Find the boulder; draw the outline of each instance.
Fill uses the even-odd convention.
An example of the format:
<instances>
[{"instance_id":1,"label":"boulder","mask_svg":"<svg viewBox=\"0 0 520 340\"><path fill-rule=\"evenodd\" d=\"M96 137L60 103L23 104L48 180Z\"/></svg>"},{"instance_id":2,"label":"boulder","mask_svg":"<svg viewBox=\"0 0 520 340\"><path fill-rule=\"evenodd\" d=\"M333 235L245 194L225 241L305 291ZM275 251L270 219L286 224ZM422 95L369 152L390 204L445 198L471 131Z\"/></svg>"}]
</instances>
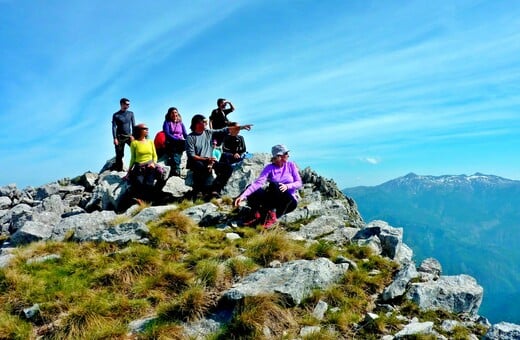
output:
<instances>
[{"instance_id":1,"label":"boulder","mask_svg":"<svg viewBox=\"0 0 520 340\"><path fill-rule=\"evenodd\" d=\"M306 297L310 295L313 289L323 289L335 282L348 270L348 264L336 264L325 258L319 258L315 260L297 260L284 263L280 268L263 268L249 275L230 289L224 292L223 296L229 300L233 301L240 300L247 296L254 296L273 293L280 294L285 301L290 305L297 305Z\"/></svg>"},{"instance_id":2,"label":"boulder","mask_svg":"<svg viewBox=\"0 0 520 340\"><path fill-rule=\"evenodd\" d=\"M36 193L34 198L39 201L41 201L46 198L51 196L52 195L59 194L60 190L60 185L57 183L51 183L39 187L37 188Z\"/></svg>"},{"instance_id":3,"label":"boulder","mask_svg":"<svg viewBox=\"0 0 520 340\"><path fill-rule=\"evenodd\" d=\"M332 233L337 229L344 227L344 222L339 218L335 216L320 216L311 222L305 225L295 232L289 232L288 235L289 238L297 240L313 240Z\"/></svg>"},{"instance_id":4,"label":"boulder","mask_svg":"<svg viewBox=\"0 0 520 340\"><path fill-rule=\"evenodd\" d=\"M32 209L29 205L25 204L18 204L10 210L10 218L9 233L13 233L23 226L26 221L31 221L33 217L33 213Z\"/></svg>"},{"instance_id":5,"label":"boulder","mask_svg":"<svg viewBox=\"0 0 520 340\"><path fill-rule=\"evenodd\" d=\"M193 189L190 186L186 185L184 180L180 177L174 176L168 179L165 185L162 189L163 192L171 195L172 197L177 198L182 198Z\"/></svg>"},{"instance_id":6,"label":"boulder","mask_svg":"<svg viewBox=\"0 0 520 340\"><path fill-rule=\"evenodd\" d=\"M41 212L51 212L56 214L56 215L60 216L64 213L65 209L65 207L60 195L56 194L54 194L42 200L41 204L36 207L35 210Z\"/></svg>"},{"instance_id":7,"label":"boulder","mask_svg":"<svg viewBox=\"0 0 520 340\"><path fill-rule=\"evenodd\" d=\"M131 242L148 243L149 239L148 238L150 234L148 227L144 223L140 222L127 222L116 226L110 227L92 235L85 238L85 240L90 241L104 242L115 243L121 245Z\"/></svg>"},{"instance_id":8,"label":"boulder","mask_svg":"<svg viewBox=\"0 0 520 340\"><path fill-rule=\"evenodd\" d=\"M520 325L506 322L502 322L493 325L487 332L482 339L485 340L515 340L520 339Z\"/></svg>"},{"instance_id":9,"label":"boulder","mask_svg":"<svg viewBox=\"0 0 520 340\"><path fill-rule=\"evenodd\" d=\"M7 209L11 207L12 201L9 197L5 196L0 196L0 210Z\"/></svg>"},{"instance_id":10,"label":"boulder","mask_svg":"<svg viewBox=\"0 0 520 340\"><path fill-rule=\"evenodd\" d=\"M434 258L427 258L422 261L420 265L417 269L423 281L436 280L439 278L442 272L442 268L440 262Z\"/></svg>"},{"instance_id":11,"label":"boulder","mask_svg":"<svg viewBox=\"0 0 520 340\"><path fill-rule=\"evenodd\" d=\"M74 215L63 219L53 227L51 238L53 240L62 241L69 233L73 233L73 239L77 241L84 241L88 240L95 235L99 233L104 229L111 227L114 220L117 215L112 211L101 211L103 212L94 211L96 212Z\"/></svg>"},{"instance_id":12,"label":"boulder","mask_svg":"<svg viewBox=\"0 0 520 340\"><path fill-rule=\"evenodd\" d=\"M124 194L128 190L129 184L122 178L127 174L123 172L117 172L106 172L100 175L98 182L98 184L93 191L90 201L86 204L85 209L86 211L90 212L98 210L113 210L117 209L119 201L120 201Z\"/></svg>"},{"instance_id":13,"label":"boulder","mask_svg":"<svg viewBox=\"0 0 520 340\"><path fill-rule=\"evenodd\" d=\"M33 221L28 221L12 235L11 234L10 243L13 246L17 246L37 241L46 240L50 239L53 230L53 226L41 222Z\"/></svg>"},{"instance_id":14,"label":"boulder","mask_svg":"<svg viewBox=\"0 0 520 340\"><path fill-rule=\"evenodd\" d=\"M412 261L413 253L411 249L402 241L403 235L403 229L392 227L383 221L373 221L366 225L354 236L353 240L362 245L369 245L375 250L380 250L378 253L391 259L400 264L405 264ZM379 243L373 238L375 237L379 238Z\"/></svg>"},{"instance_id":15,"label":"boulder","mask_svg":"<svg viewBox=\"0 0 520 340\"><path fill-rule=\"evenodd\" d=\"M184 210L183 213L192 219L201 226L207 226L216 225L225 222L227 217L225 213L218 211L218 207L211 203L205 203L205 204L194 206Z\"/></svg>"},{"instance_id":16,"label":"boulder","mask_svg":"<svg viewBox=\"0 0 520 340\"><path fill-rule=\"evenodd\" d=\"M99 177L99 175L95 173L90 172L86 172L86 173L71 180L71 183L84 187L86 191L91 192L92 192L95 187L97 181Z\"/></svg>"},{"instance_id":17,"label":"boulder","mask_svg":"<svg viewBox=\"0 0 520 340\"><path fill-rule=\"evenodd\" d=\"M421 334L433 334L433 327L434 323L430 321L425 322L413 322L407 325L401 330L395 334L395 339L407 339L414 336Z\"/></svg>"},{"instance_id":18,"label":"boulder","mask_svg":"<svg viewBox=\"0 0 520 340\"><path fill-rule=\"evenodd\" d=\"M142 210L132 218L132 221L135 222L146 223L160 219L161 215L162 215L166 212L173 209L176 209L177 205L165 205L167 206L162 206L148 207ZM127 211L128 214L131 211Z\"/></svg>"},{"instance_id":19,"label":"boulder","mask_svg":"<svg viewBox=\"0 0 520 340\"><path fill-rule=\"evenodd\" d=\"M381 297L383 301L388 301L405 294L407 286L412 279L413 279L419 276L414 263L410 262L403 267L397 274L394 278L391 284L385 288L383 292Z\"/></svg>"},{"instance_id":20,"label":"boulder","mask_svg":"<svg viewBox=\"0 0 520 340\"><path fill-rule=\"evenodd\" d=\"M269 164L271 158L269 154L263 153L256 153L251 158L243 160L239 165L235 166L232 174L227 184L222 190L222 194L227 196L236 197L250 184L259 176L265 165Z\"/></svg>"},{"instance_id":21,"label":"boulder","mask_svg":"<svg viewBox=\"0 0 520 340\"><path fill-rule=\"evenodd\" d=\"M466 275L458 275L456 276L440 276L437 281L430 281L426 282L412 283L406 295L407 298L415 302L423 310L430 310L443 309L457 314L462 313L466 313L470 315L476 315L482 301L483 293L483 288L479 285L473 277Z\"/></svg>"}]
</instances>

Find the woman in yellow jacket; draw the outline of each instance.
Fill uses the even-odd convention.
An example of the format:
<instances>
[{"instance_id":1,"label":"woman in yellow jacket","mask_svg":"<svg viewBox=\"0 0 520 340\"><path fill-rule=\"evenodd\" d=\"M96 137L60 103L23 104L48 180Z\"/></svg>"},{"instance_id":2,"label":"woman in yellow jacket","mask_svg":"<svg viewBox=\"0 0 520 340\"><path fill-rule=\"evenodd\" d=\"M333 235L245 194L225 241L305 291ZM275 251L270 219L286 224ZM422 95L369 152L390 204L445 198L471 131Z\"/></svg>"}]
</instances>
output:
<instances>
[{"instance_id":1,"label":"woman in yellow jacket","mask_svg":"<svg viewBox=\"0 0 520 340\"><path fill-rule=\"evenodd\" d=\"M129 167L129 171L127 177L130 182L132 195L137 200L144 200L152 202L155 196L164 184L163 176L164 170L161 166L157 164L157 155L154 142L147 138L149 129L145 124L139 124L134 127L135 134L135 138L130 145L131 157Z\"/></svg>"}]
</instances>

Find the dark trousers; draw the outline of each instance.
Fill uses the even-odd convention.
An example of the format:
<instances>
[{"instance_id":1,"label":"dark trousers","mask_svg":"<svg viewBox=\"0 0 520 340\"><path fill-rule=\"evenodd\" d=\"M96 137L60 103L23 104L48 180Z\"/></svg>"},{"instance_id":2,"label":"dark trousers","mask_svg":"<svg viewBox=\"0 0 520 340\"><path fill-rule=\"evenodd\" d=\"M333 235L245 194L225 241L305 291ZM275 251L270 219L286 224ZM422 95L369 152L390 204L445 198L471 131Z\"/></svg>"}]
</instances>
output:
<instances>
[{"instance_id":1,"label":"dark trousers","mask_svg":"<svg viewBox=\"0 0 520 340\"><path fill-rule=\"evenodd\" d=\"M193 188L194 192L203 192L201 193L210 192L220 192L224 187L227 183L232 173L232 167L228 164L217 162L213 164L212 168L215 172L217 176L214 180L211 187L207 187L206 184L211 173L208 167L208 163L202 161L198 161L192 160L190 163L190 168L193 172Z\"/></svg>"},{"instance_id":2,"label":"dark trousers","mask_svg":"<svg viewBox=\"0 0 520 340\"><path fill-rule=\"evenodd\" d=\"M223 152L221 156L221 157L220 161L229 164L234 164L239 162L243 160L242 157L236 158L234 158L234 154L232 153L227 152Z\"/></svg>"},{"instance_id":3,"label":"dark trousers","mask_svg":"<svg viewBox=\"0 0 520 340\"><path fill-rule=\"evenodd\" d=\"M181 164L182 154L185 150L185 140L167 140L166 145L166 152L168 156L169 162L170 167L171 165L171 170L170 175L176 176L180 176L181 168Z\"/></svg>"},{"instance_id":4,"label":"dark trousers","mask_svg":"<svg viewBox=\"0 0 520 340\"><path fill-rule=\"evenodd\" d=\"M116 157L114 166L113 170L118 171L123 171L123 163L125 144L130 145L131 141L130 136L128 135L119 135L116 137L118 141L118 145L115 145L115 151Z\"/></svg>"},{"instance_id":5,"label":"dark trousers","mask_svg":"<svg viewBox=\"0 0 520 340\"><path fill-rule=\"evenodd\" d=\"M247 201L253 212L258 210L262 215L269 210L276 210L277 218L292 211L297 207L297 201L288 191L282 192L280 190L277 183L271 183L267 189L261 188L256 191L247 197Z\"/></svg>"}]
</instances>

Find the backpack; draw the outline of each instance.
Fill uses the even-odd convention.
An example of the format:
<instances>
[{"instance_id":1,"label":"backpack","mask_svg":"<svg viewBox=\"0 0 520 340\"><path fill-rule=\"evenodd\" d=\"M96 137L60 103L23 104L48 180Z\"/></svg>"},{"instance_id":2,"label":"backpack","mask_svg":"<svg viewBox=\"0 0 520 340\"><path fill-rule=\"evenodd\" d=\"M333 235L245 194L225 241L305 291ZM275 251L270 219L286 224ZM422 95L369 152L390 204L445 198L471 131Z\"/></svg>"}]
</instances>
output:
<instances>
[{"instance_id":1,"label":"backpack","mask_svg":"<svg viewBox=\"0 0 520 340\"><path fill-rule=\"evenodd\" d=\"M160 130L156 135L154 139L154 143L156 151L158 155L158 157L160 157L159 154L163 154L166 147L166 136L164 132L165 131Z\"/></svg>"}]
</instances>

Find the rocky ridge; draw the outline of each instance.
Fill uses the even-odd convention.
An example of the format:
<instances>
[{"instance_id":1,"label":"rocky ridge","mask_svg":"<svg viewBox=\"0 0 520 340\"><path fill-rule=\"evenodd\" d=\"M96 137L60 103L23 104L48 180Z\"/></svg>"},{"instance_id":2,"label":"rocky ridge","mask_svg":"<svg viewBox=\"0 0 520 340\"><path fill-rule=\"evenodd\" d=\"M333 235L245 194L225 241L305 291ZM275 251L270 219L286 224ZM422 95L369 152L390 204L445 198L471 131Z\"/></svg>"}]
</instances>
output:
<instances>
[{"instance_id":1,"label":"rocky ridge","mask_svg":"<svg viewBox=\"0 0 520 340\"><path fill-rule=\"evenodd\" d=\"M465 275L443 276L440 262L431 258L424 261L417 267L413 260L413 252L403 241L403 229L394 227L381 220L364 223L353 200L343 195L333 181L323 178L307 167L301 171L304 186L300 192L302 198L297 209L281 219L282 223L301 223L299 230L286 232L290 239L308 242L327 241L339 246L354 244L367 246L375 253L394 261L399 268L392 282L381 293L374 297L375 307L395 310L394 302L404 299L414 301L422 311L441 309L460 316L466 326L479 325L489 329L484 339L516 339L520 333L520 326L506 323L492 325L478 313L484 291L472 277ZM60 241L67 240L117 243L122 245L132 242L147 244L150 236L147 223L156 220L167 211L178 207L175 203L149 207L135 214L136 206L119 215L115 212L127 188L123 172L102 171L100 174L89 172L72 179L65 179L35 188L18 189L15 185L0 186L0 225L2 244L0 251L0 267L8 266L14 257L13 249L37 241ZM283 263L276 262L241 279L218 298L234 306L246 297L270 293L279 294L288 305L297 305L315 289L323 289L334 282L347 271L356 269L356 264L346 258L329 259L320 258L313 260L296 260ZM240 218L220 209L214 204L210 202L186 209L182 212L201 226L216 226L228 232L229 238L233 237L233 228L241 222ZM235 169L224 194L233 197L237 196L260 172L269 159L268 154L256 154ZM219 316L225 312L214 311L200 320L183 324L187 336L203 338L226 323L226 319ZM397 339L419 334L430 334L441 339L445 337L435 331L432 323L407 318L407 326L393 334L385 335L385 339ZM169 202L178 202L190 191L190 175L185 178L171 177L162 191ZM137 333L154 320L153 316L132 322L128 325L130 333ZM318 318L332 309L324 301L316 303L313 315ZM461 322L453 320L443 320L442 327L448 332ZM320 329L303 326L299 336L304 337ZM368 313L365 322L377 319L377 314ZM32 261L44 261L48 259L37 258Z\"/></svg>"}]
</instances>

